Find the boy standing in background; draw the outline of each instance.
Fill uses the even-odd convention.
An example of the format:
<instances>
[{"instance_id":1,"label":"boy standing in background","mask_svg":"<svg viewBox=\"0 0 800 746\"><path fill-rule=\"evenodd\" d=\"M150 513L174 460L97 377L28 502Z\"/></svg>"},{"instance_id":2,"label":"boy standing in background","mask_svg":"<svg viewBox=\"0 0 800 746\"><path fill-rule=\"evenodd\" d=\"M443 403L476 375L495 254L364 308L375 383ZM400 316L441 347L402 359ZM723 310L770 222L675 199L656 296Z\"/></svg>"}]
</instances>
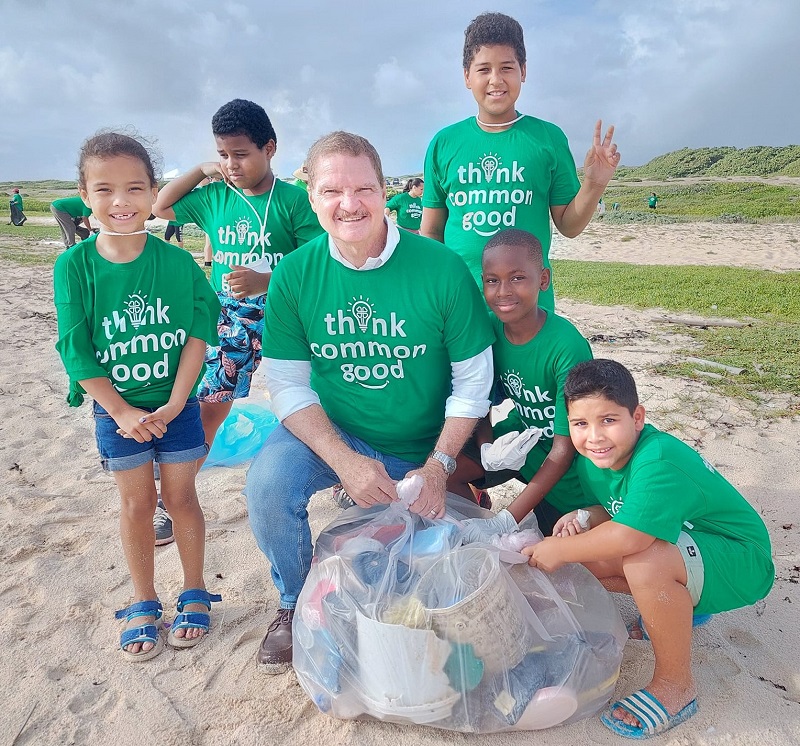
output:
<instances>
[{"instance_id":1,"label":"boy standing in background","mask_svg":"<svg viewBox=\"0 0 800 746\"><path fill-rule=\"evenodd\" d=\"M556 125L516 112L515 105L526 77L526 54L522 28L516 20L500 13L483 13L466 28L463 61L465 82L478 104L477 115L440 130L428 147L424 169L425 188L421 234L444 243L465 259L477 283L481 285L481 254L487 239L504 228L519 228L533 233L543 246L545 268L551 267L548 257L551 240L550 217L560 233L570 238L579 235L593 217L597 204L620 161L611 126L601 141L601 121L596 123L593 144L585 159L583 185L579 181L566 137ZM553 284L541 294L540 303L545 310L554 310Z\"/></svg>"}]
</instances>

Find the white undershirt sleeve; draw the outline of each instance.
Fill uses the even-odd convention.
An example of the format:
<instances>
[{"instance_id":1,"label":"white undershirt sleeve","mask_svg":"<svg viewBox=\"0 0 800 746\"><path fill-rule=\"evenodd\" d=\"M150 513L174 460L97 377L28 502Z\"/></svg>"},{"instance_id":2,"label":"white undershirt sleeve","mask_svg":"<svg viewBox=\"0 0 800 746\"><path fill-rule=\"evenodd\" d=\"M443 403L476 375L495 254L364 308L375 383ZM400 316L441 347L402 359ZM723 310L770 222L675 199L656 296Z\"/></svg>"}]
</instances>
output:
<instances>
[{"instance_id":1,"label":"white undershirt sleeve","mask_svg":"<svg viewBox=\"0 0 800 746\"><path fill-rule=\"evenodd\" d=\"M482 418L488 413L491 403L489 398L494 378L492 354L492 349L490 345L484 351L473 357L457 363L451 363L452 381L452 395L446 400L445 417Z\"/></svg>"},{"instance_id":2,"label":"white undershirt sleeve","mask_svg":"<svg viewBox=\"0 0 800 746\"><path fill-rule=\"evenodd\" d=\"M274 359L264 357L261 363L264 367L267 385L271 401L271 409L281 423L285 418L298 411L314 404L320 404L319 395L310 387L311 361Z\"/></svg>"}]
</instances>

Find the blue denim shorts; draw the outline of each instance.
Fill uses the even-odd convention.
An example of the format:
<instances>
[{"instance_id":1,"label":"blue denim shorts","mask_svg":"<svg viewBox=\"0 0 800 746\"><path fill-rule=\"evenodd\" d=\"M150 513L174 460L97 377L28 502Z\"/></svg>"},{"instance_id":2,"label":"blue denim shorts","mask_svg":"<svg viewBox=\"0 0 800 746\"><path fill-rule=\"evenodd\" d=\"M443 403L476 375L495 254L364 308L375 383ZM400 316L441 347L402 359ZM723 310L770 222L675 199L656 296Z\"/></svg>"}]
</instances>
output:
<instances>
[{"instance_id":1,"label":"blue denim shorts","mask_svg":"<svg viewBox=\"0 0 800 746\"><path fill-rule=\"evenodd\" d=\"M160 438L153 437L151 441L140 443L132 438L125 438L117 433L118 425L105 409L95 401L93 408L97 446L100 454L103 468L107 471L123 471L133 469L154 460L160 463L182 463L196 460L206 455L208 450L200 417L200 406L197 398L191 398L177 417L169 423L166 433ZM153 412L156 408L140 407L144 411Z\"/></svg>"}]
</instances>

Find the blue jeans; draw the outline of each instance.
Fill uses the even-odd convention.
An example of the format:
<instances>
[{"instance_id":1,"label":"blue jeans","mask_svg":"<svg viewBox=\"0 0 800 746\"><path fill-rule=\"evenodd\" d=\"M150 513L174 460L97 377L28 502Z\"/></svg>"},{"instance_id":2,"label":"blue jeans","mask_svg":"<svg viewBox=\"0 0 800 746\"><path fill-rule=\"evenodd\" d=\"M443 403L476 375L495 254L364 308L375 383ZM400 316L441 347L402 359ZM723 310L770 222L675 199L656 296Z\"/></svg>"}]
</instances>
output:
<instances>
[{"instance_id":1,"label":"blue jeans","mask_svg":"<svg viewBox=\"0 0 800 746\"><path fill-rule=\"evenodd\" d=\"M307 507L312 495L337 483L340 479L331 467L282 425L278 425L254 459L248 471L244 493L247 499L250 524L258 545L270 562L273 581L280 594L280 607L294 609L311 565L312 546ZM345 443L356 452L381 462L392 479L398 480L421 465L378 452L362 440L336 428Z\"/></svg>"}]
</instances>

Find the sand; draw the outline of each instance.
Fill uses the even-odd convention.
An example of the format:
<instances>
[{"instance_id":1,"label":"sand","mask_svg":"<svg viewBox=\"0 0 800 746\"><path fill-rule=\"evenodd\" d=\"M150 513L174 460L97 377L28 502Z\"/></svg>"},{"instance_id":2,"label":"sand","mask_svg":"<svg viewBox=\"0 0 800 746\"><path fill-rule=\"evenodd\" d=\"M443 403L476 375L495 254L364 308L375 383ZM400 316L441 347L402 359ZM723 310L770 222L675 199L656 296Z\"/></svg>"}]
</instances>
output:
<instances>
[{"instance_id":1,"label":"sand","mask_svg":"<svg viewBox=\"0 0 800 746\"><path fill-rule=\"evenodd\" d=\"M113 481L99 469L89 406L70 410L64 402L66 380L53 345L56 329L50 270L6 264L0 284L0 325L7 335L0 351L0 463L6 486L0 506L2 537L0 690L5 693L0 744L190 745L300 743L414 746L431 743L518 745L534 743L562 746L623 743L595 718L534 734L464 735L387 723L336 721L318 712L290 673L272 678L257 671L253 656L278 601L266 564L251 535L241 490L246 467L205 469L198 477L198 490L207 520L207 585L225 599L214 607L212 636L197 648L177 652L168 648L151 662L132 666L116 650L119 628L112 611L129 604L131 589L118 538L119 503ZM768 598L757 606L719 615L694 635L694 665L701 712L686 724L653 742L668 744L800 744L800 675L797 662L800 561L800 520L797 516L799 422L773 419L711 391L704 383L655 375L653 365L673 359L675 349L691 343L679 327L659 325L656 313L592 306L561 299L558 307L593 341L594 355L618 358L634 370L651 420L695 446L745 494L763 516L774 544L778 580ZM800 268L800 226L681 225L660 227L599 225L595 222L576 241L558 241L553 255L564 258L727 264L785 270ZM629 642L616 694L622 696L647 683L653 666L649 642ZM170 617L181 585L176 545L156 549L156 585ZM313 498L309 512L315 534L338 514L328 491ZM493 491L498 508L513 496L514 485ZM626 622L636 613L630 603L618 596ZM45 242L26 250L53 251Z\"/></svg>"}]
</instances>

